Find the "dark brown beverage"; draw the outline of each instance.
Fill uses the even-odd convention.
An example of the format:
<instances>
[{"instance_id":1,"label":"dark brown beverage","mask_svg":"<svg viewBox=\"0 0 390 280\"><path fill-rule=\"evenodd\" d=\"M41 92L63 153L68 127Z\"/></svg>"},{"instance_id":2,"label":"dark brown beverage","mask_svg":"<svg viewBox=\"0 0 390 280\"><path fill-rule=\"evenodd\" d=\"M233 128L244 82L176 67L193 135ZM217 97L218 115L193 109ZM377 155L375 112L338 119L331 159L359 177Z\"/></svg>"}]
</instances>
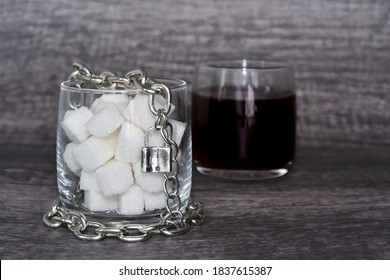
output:
<instances>
[{"instance_id":1,"label":"dark brown beverage","mask_svg":"<svg viewBox=\"0 0 390 280\"><path fill-rule=\"evenodd\" d=\"M261 97L257 100L255 96L264 96L264 92L257 94L255 89L249 92L235 88L228 88L206 88L193 93L192 100L192 111L193 151L196 164L201 167L219 169L244 170L267 170L283 168L287 168L293 160L295 148L296 101L294 92L272 92L272 98Z\"/></svg>"}]
</instances>

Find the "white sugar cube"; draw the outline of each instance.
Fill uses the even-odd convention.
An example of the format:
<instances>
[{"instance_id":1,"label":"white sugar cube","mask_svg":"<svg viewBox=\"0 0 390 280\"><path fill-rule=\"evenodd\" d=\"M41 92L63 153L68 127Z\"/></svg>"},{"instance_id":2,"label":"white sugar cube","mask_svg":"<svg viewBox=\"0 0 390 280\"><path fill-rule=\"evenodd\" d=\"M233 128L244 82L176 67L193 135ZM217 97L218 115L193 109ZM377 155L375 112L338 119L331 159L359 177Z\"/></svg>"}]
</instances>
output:
<instances>
[{"instance_id":1,"label":"white sugar cube","mask_svg":"<svg viewBox=\"0 0 390 280\"><path fill-rule=\"evenodd\" d=\"M144 211L144 193L140 187L136 185L134 185L129 188L129 190L121 195L120 194L119 203L119 212L122 214L131 215L135 215L142 214Z\"/></svg>"},{"instance_id":2,"label":"white sugar cube","mask_svg":"<svg viewBox=\"0 0 390 280\"><path fill-rule=\"evenodd\" d=\"M91 135L85 127L85 123L89 121L93 117L92 113L87 107L83 106L76 110L68 110L65 114L61 125L67 136L71 141L81 142L87 139Z\"/></svg>"},{"instance_id":3,"label":"white sugar cube","mask_svg":"<svg viewBox=\"0 0 390 280\"><path fill-rule=\"evenodd\" d=\"M122 124L120 131L116 148L115 159L124 162L136 162L141 160L141 150L144 145L144 138L145 134L144 131L135 125L129 122L126 122Z\"/></svg>"},{"instance_id":4,"label":"white sugar cube","mask_svg":"<svg viewBox=\"0 0 390 280\"><path fill-rule=\"evenodd\" d=\"M120 127L125 120L120 110L116 106L112 104L108 104L105 108L96 113L85 125L88 131L94 136L101 138L107 137Z\"/></svg>"},{"instance_id":5,"label":"white sugar cube","mask_svg":"<svg viewBox=\"0 0 390 280\"><path fill-rule=\"evenodd\" d=\"M155 117L151 111L150 110L148 104L148 96L144 94L138 94L131 100L127 108L123 112L126 119L144 130L146 130L153 125L155 121Z\"/></svg>"},{"instance_id":6,"label":"white sugar cube","mask_svg":"<svg viewBox=\"0 0 390 280\"><path fill-rule=\"evenodd\" d=\"M84 191L84 204L89 210L94 211L104 211L117 210L119 205L118 198L118 196L105 196L101 193L92 191Z\"/></svg>"},{"instance_id":7,"label":"white sugar cube","mask_svg":"<svg viewBox=\"0 0 390 280\"><path fill-rule=\"evenodd\" d=\"M132 170L131 165L126 163L120 162L114 159L112 159L102 166L97 169L96 170L97 179L100 187L104 195L109 196L126 192L129 188L134 182L133 174Z\"/></svg>"},{"instance_id":8,"label":"white sugar cube","mask_svg":"<svg viewBox=\"0 0 390 280\"><path fill-rule=\"evenodd\" d=\"M102 139L105 139L109 145L111 145L115 152L115 150L117 145L120 129L119 127L116 131L115 131L109 136L105 138Z\"/></svg>"},{"instance_id":9,"label":"white sugar cube","mask_svg":"<svg viewBox=\"0 0 390 280\"><path fill-rule=\"evenodd\" d=\"M92 136L85 141L81 143L75 148L73 153L76 159L82 167L83 171L90 172L94 171L94 170L102 165L114 156L114 148L110 141Z\"/></svg>"},{"instance_id":10,"label":"white sugar cube","mask_svg":"<svg viewBox=\"0 0 390 280\"><path fill-rule=\"evenodd\" d=\"M80 189L85 190L97 192L101 193L101 191L100 187L98 183L97 177L95 172L89 172L81 171L80 182Z\"/></svg>"},{"instance_id":11,"label":"white sugar cube","mask_svg":"<svg viewBox=\"0 0 390 280\"><path fill-rule=\"evenodd\" d=\"M112 104L122 111L128 106L130 99L130 97L124 94L105 94L98 98L93 102L93 103L91 107L91 111L95 114L106 107L108 104Z\"/></svg>"},{"instance_id":12,"label":"white sugar cube","mask_svg":"<svg viewBox=\"0 0 390 280\"><path fill-rule=\"evenodd\" d=\"M162 146L164 145L164 141L161 134L160 130L153 129L148 132L148 146Z\"/></svg>"},{"instance_id":13,"label":"white sugar cube","mask_svg":"<svg viewBox=\"0 0 390 280\"><path fill-rule=\"evenodd\" d=\"M166 200L167 198L164 192L153 193L145 192L144 193L144 197L145 211L151 211L153 210L165 208L166 204Z\"/></svg>"},{"instance_id":14,"label":"white sugar cube","mask_svg":"<svg viewBox=\"0 0 390 280\"><path fill-rule=\"evenodd\" d=\"M174 120L169 120L169 121L172 125L173 132L172 135L172 139L179 147L186 128L186 124L185 123ZM162 146L164 143L164 141L159 130L151 130L149 133L149 141L148 145L151 146ZM169 129L166 130L170 131Z\"/></svg>"},{"instance_id":15,"label":"white sugar cube","mask_svg":"<svg viewBox=\"0 0 390 280\"><path fill-rule=\"evenodd\" d=\"M171 123L173 127L173 131L172 140L174 140L179 147L183 136L186 129L186 124L182 122L174 120L169 120Z\"/></svg>"},{"instance_id":16,"label":"white sugar cube","mask_svg":"<svg viewBox=\"0 0 390 280\"><path fill-rule=\"evenodd\" d=\"M81 167L79 163L76 159L74 155L74 149L79 145L71 141L71 143L67 144L63 153L63 157L64 161L70 170L77 175L79 175Z\"/></svg>"},{"instance_id":17,"label":"white sugar cube","mask_svg":"<svg viewBox=\"0 0 390 280\"><path fill-rule=\"evenodd\" d=\"M156 193L157 192L163 191L164 186L165 178L162 173L142 173L141 170L141 162L136 162L138 163L133 164L133 170L135 182L138 185L145 191L152 192Z\"/></svg>"},{"instance_id":18,"label":"white sugar cube","mask_svg":"<svg viewBox=\"0 0 390 280\"><path fill-rule=\"evenodd\" d=\"M144 94L138 94L131 100L127 108L123 112L125 118L145 131L154 125L156 118L150 110L149 105L148 95ZM157 95L154 102L156 109L163 108L165 104L165 99L161 96ZM174 106L172 104L170 114L174 110Z\"/></svg>"}]
</instances>

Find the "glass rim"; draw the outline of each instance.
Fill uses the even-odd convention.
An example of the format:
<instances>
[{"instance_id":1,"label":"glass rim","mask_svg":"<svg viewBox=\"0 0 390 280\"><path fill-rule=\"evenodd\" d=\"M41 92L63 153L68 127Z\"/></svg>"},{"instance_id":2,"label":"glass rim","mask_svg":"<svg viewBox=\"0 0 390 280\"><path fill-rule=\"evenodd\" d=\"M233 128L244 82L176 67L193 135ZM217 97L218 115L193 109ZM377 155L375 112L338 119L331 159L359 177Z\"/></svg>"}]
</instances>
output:
<instances>
[{"instance_id":1,"label":"glass rim","mask_svg":"<svg viewBox=\"0 0 390 280\"><path fill-rule=\"evenodd\" d=\"M229 70L241 70L243 69L265 71L268 70L274 70L293 69L293 65L285 62L274 60L252 59L243 58L241 59L230 59L212 60L208 60L196 63L196 67L199 68L215 69L216 70L220 69Z\"/></svg>"},{"instance_id":2,"label":"glass rim","mask_svg":"<svg viewBox=\"0 0 390 280\"><path fill-rule=\"evenodd\" d=\"M142 91L139 89L110 89L88 88L81 88L73 87L69 85L70 81L66 79L66 81L61 82L60 86L61 90L71 91L75 91L84 93L93 94L99 94L103 92L112 93L133 93ZM168 86L170 90L185 89L187 88L187 82L183 80L174 78L151 78L159 82L163 83ZM166 82L170 83L172 84L166 84Z\"/></svg>"}]
</instances>

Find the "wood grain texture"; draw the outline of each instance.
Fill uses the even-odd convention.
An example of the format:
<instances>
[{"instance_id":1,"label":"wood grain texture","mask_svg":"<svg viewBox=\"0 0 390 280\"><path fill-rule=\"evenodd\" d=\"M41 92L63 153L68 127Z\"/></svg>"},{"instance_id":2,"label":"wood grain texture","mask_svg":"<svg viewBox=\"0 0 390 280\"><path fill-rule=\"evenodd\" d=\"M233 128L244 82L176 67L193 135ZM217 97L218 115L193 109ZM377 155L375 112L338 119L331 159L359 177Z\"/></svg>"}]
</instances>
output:
<instances>
[{"instance_id":1,"label":"wood grain texture","mask_svg":"<svg viewBox=\"0 0 390 280\"><path fill-rule=\"evenodd\" d=\"M390 2L386 0L326 1L315 0L237 1L232 0L156 1L84 1L2 0L0 6L0 259L239 259L390 259L390 172L390 110L389 81L390 59ZM209 59L238 57L263 58L288 61L296 66L298 102L298 138L301 145L293 172L280 180L239 184L233 182L211 179L194 174L193 196L206 204L207 224L176 238L155 237L145 243L127 244L111 239L100 242L81 242L65 229L51 230L43 225L41 218L57 195L55 163L55 138L59 83L67 78L73 60L83 60L97 72L108 69L123 73L132 68L143 68L154 76L171 76L191 81L194 63Z\"/></svg>"},{"instance_id":2,"label":"wood grain texture","mask_svg":"<svg viewBox=\"0 0 390 280\"><path fill-rule=\"evenodd\" d=\"M191 81L194 63L207 59L241 57L274 59L287 61L295 65L299 108L298 133L300 140L332 140L371 143L390 143L390 102L389 89L390 51L390 2L386 0L329 1L311 0L289 1L285 0L267 1L202 0L186 1L171 0L155 1L133 1L121 0L109 2L101 0L87 1L68 0L65 5L64 1L22 0L3 0L0 4L0 92L0 143L6 143L10 141L5 135L19 135L12 142L37 144L53 144L55 136L57 101L59 83L69 75L72 60L83 60L97 72L108 69L123 73L129 69L141 67L155 76L171 76Z\"/></svg>"},{"instance_id":3,"label":"wood grain texture","mask_svg":"<svg viewBox=\"0 0 390 280\"><path fill-rule=\"evenodd\" d=\"M52 147L27 145L22 149L14 144L0 146L0 180L2 184L0 191L0 259L7 259L390 259L390 187L390 174L387 169L390 164L390 153L386 146L356 146L333 143L322 147L306 146L298 149L298 156L293 171L284 178L270 181L241 183L207 178L195 173L192 192L194 199L204 202L207 221L203 226L193 227L184 235L173 238L155 236L143 243L126 244L114 239L108 239L98 242L78 241L66 228L48 229L42 222L42 216L57 195L54 156Z\"/></svg>"}]
</instances>

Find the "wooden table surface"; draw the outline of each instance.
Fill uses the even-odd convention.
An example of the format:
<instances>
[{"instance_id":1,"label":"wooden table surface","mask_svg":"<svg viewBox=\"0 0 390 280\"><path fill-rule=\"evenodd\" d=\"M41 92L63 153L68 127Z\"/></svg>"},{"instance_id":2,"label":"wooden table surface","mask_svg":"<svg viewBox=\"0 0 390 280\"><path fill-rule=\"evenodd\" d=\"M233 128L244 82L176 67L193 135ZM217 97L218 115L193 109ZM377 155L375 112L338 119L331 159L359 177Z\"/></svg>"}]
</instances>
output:
<instances>
[{"instance_id":1,"label":"wooden table surface","mask_svg":"<svg viewBox=\"0 0 390 280\"><path fill-rule=\"evenodd\" d=\"M390 87L389 82L390 0L325 1L318 0L278 1L254 0L204 0L182 1L176 0L144 1L117 0L69 1L20 0L2 0L0 4L0 213L0 259L303 259L390 259ZM296 162L291 173L281 179L259 182L235 182L206 178L194 172L192 197L205 203L206 224L192 228L187 234L173 238L156 236L144 243L128 244L112 239L95 242L78 241L66 228L50 229L42 223L42 216L57 196L55 157L55 138L59 83L68 77L74 60L85 61L97 74L106 69L123 74L132 69L142 68L153 77L171 77L184 79L191 85L195 63L208 59L244 58L282 60L295 66L298 112L297 130L299 145Z\"/></svg>"},{"instance_id":2,"label":"wooden table surface","mask_svg":"<svg viewBox=\"0 0 390 280\"><path fill-rule=\"evenodd\" d=\"M390 258L390 150L388 146L377 145L373 146L329 142L320 144L301 144L298 149L297 160L291 173L280 179L256 182L235 182L208 178L194 172L192 195L194 199L204 202L207 221L204 225L192 227L188 233L174 238L155 236L145 242L127 244L111 238L97 242L79 241L66 228L50 229L42 223L42 216L57 196L54 146L15 145L9 144L0 147L0 203L1 207L0 246L0 259L386 259Z\"/></svg>"}]
</instances>

